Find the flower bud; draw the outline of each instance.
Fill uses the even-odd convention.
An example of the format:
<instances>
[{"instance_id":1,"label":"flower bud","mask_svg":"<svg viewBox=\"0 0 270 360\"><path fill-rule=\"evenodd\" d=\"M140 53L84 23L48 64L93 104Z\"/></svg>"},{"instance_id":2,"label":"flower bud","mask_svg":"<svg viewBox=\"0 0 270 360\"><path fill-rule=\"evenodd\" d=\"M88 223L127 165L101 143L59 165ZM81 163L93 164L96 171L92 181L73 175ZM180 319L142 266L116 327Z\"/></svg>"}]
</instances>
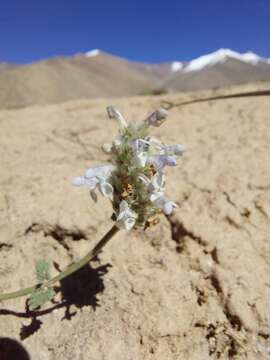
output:
<instances>
[{"instance_id":1,"label":"flower bud","mask_svg":"<svg viewBox=\"0 0 270 360\"><path fill-rule=\"evenodd\" d=\"M160 108L154 112L148 117L145 119L145 123L150 126L150 125L152 126L159 127L165 120L168 114L167 110Z\"/></svg>"}]
</instances>

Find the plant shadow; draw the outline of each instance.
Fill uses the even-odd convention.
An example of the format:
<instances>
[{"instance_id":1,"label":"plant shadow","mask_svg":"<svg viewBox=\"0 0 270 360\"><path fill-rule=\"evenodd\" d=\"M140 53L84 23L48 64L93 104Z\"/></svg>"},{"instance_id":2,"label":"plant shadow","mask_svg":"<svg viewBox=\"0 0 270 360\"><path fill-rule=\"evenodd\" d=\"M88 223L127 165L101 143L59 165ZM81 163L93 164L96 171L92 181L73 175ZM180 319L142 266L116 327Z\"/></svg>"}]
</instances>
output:
<instances>
[{"instance_id":1,"label":"plant shadow","mask_svg":"<svg viewBox=\"0 0 270 360\"><path fill-rule=\"evenodd\" d=\"M26 349L17 341L16 340L5 337L0 337L0 359L3 360L10 360L14 359L23 360L30 360L30 357Z\"/></svg>"},{"instance_id":2,"label":"plant shadow","mask_svg":"<svg viewBox=\"0 0 270 360\"><path fill-rule=\"evenodd\" d=\"M28 325L22 325L20 332L20 339L24 340L39 330L42 326L42 322L39 318L48 314L57 309L65 308L65 314L62 320L70 320L76 315L77 311L85 306L90 306L94 311L99 306L99 302L97 295L103 292L105 288L103 278L106 273L108 273L111 264L108 263L97 267L93 267L89 264L83 267L60 282L60 285L54 288L57 294L61 293L61 302L52 301L53 305L46 309L31 311L26 300L25 311L23 312L18 312L7 309L0 309L0 316L11 315L21 318L26 318L31 319L31 323ZM60 271L58 264L54 263L55 268ZM77 309L71 312L71 307Z\"/></svg>"}]
</instances>

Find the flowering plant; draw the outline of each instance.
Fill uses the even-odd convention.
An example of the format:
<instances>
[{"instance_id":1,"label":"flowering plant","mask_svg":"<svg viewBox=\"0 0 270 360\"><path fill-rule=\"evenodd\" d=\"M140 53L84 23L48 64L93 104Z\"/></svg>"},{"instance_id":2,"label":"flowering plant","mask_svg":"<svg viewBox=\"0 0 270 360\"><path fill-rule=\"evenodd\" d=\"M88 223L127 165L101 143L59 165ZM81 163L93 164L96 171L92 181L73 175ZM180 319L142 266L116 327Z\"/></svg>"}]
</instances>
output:
<instances>
[{"instance_id":1,"label":"flowering plant","mask_svg":"<svg viewBox=\"0 0 270 360\"><path fill-rule=\"evenodd\" d=\"M98 189L101 195L108 197L112 201L113 211L112 219L116 222L116 226L121 229L129 230L133 228L143 227L144 229L153 224L158 222L157 216L162 210L165 214L169 215L177 205L173 202L167 199L164 194L165 188L165 177L164 170L166 166L176 166L176 161L175 157L183 154L185 150L184 146L179 144L166 146L156 138L149 135L149 130L151 126L160 126L165 120L167 116L167 111L161 108L153 113L141 123L127 123L125 119L117 109L111 106L107 108L109 118L118 120L119 132L117 137L112 143L103 145L103 150L110 155L110 163L102 166L97 166L89 168L83 176L77 177L73 180L73 185L87 187L93 200L97 202L97 195L96 190Z\"/></svg>"},{"instance_id":2,"label":"flowering plant","mask_svg":"<svg viewBox=\"0 0 270 360\"><path fill-rule=\"evenodd\" d=\"M72 264L59 274L50 278L49 265L44 259L36 263L36 271L38 283L33 286L10 293L0 295L0 301L14 298L30 294L28 301L29 309L34 310L54 298L55 294L54 284L70 275L88 263L120 229L130 230L134 228L145 228L158 223L158 214L163 211L168 216L177 205L164 195L165 187L165 177L164 170L166 166L176 166L176 161L175 157L183 154L185 150L184 146L179 144L166 146L156 138L148 135L151 126L160 126L165 120L168 112L162 108L154 112L141 123L127 123L119 111L110 105L107 109L109 118L117 119L119 126L119 132L117 137L112 143L103 145L103 150L110 155L110 163L89 168L84 175L73 179L73 185L87 187L93 200L97 202L97 191L111 200L113 209L112 219L116 223L103 237L81 260Z\"/></svg>"},{"instance_id":3,"label":"flowering plant","mask_svg":"<svg viewBox=\"0 0 270 360\"><path fill-rule=\"evenodd\" d=\"M0 294L0 301L20 297L30 294L29 306L32 311L53 298L55 293L52 285L77 271L95 257L111 238L121 229L129 229L141 227L145 228L158 222L157 215L163 211L168 216L177 205L164 196L165 180L164 167L169 166L176 166L176 161L175 157L184 154L185 146L179 144L167 146L154 137L148 136L150 126L159 126L166 120L167 112L164 108L154 112L141 123L137 124L131 123L129 125L118 110L111 106L107 110L109 117L117 120L119 124L119 135L111 144L103 144L103 150L110 155L110 164L89 168L84 175L73 180L74 186L85 186L89 188L91 197L97 202L97 188L102 195L111 199L113 207L113 213L112 218L116 223L89 252L79 261L70 265L63 271L54 277L50 278L48 262L39 261L36 266L36 272L38 281L36 285L10 293ZM178 103L165 102L168 109L197 103L234 98L262 96L270 96L270 90L262 90L243 93L239 93L194 99Z\"/></svg>"}]
</instances>

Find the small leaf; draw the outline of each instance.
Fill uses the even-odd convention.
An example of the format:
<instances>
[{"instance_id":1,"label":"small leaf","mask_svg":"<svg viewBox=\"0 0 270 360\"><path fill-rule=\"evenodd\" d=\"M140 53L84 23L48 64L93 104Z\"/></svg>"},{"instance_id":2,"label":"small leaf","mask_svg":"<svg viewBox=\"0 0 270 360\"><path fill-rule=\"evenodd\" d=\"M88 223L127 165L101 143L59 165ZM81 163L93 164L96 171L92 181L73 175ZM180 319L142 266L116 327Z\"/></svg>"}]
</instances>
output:
<instances>
[{"instance_id":1,"label":"small leaf","mask_svg":"<svg viewBox=\"0 0 270 360\"><path fill-rule=\"evenodd\" d=\"M43 305L54 298L55 294L55 292L53 288L41 289L43 288L39 289L38 289L31 294L29 300L28 299L29 308L30 310L34 310Z\"/></svg>"},{"instance_id":2,"label":"small leaf","mask_svg":"<svg viewBox=\"0 0 270 360\"><path fill-rule=\"evenodd\" d=\"M49 270L49 263L44 260L38 260L36 264L36 275L39 282L43 283L45 281L50 279Z\"/></svg>"}]
</instances>

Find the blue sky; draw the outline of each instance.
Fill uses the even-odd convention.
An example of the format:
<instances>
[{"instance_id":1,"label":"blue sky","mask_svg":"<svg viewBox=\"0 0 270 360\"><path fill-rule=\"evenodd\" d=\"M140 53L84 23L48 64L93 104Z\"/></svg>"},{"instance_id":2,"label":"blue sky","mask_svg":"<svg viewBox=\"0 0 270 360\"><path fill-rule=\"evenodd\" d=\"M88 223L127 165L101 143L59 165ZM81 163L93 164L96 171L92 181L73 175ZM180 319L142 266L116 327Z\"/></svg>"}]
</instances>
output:
<instances>
[{"instance_id":1,"label":"blue sky","mask_svg":"<svg viewBox=\"0 0 270 360\"><path fill-rule=\"evenodd\" d=\"M0 0L0 61L5 61L25 63L57 55L69 55L97 48L134 60L149 62L161 62L175 60L189 60L198 56L215 50L221 47L227 47L240 52L251 50L270 59L270 0L133 0L32 0Z\"/></svg>"}]
</instances>

